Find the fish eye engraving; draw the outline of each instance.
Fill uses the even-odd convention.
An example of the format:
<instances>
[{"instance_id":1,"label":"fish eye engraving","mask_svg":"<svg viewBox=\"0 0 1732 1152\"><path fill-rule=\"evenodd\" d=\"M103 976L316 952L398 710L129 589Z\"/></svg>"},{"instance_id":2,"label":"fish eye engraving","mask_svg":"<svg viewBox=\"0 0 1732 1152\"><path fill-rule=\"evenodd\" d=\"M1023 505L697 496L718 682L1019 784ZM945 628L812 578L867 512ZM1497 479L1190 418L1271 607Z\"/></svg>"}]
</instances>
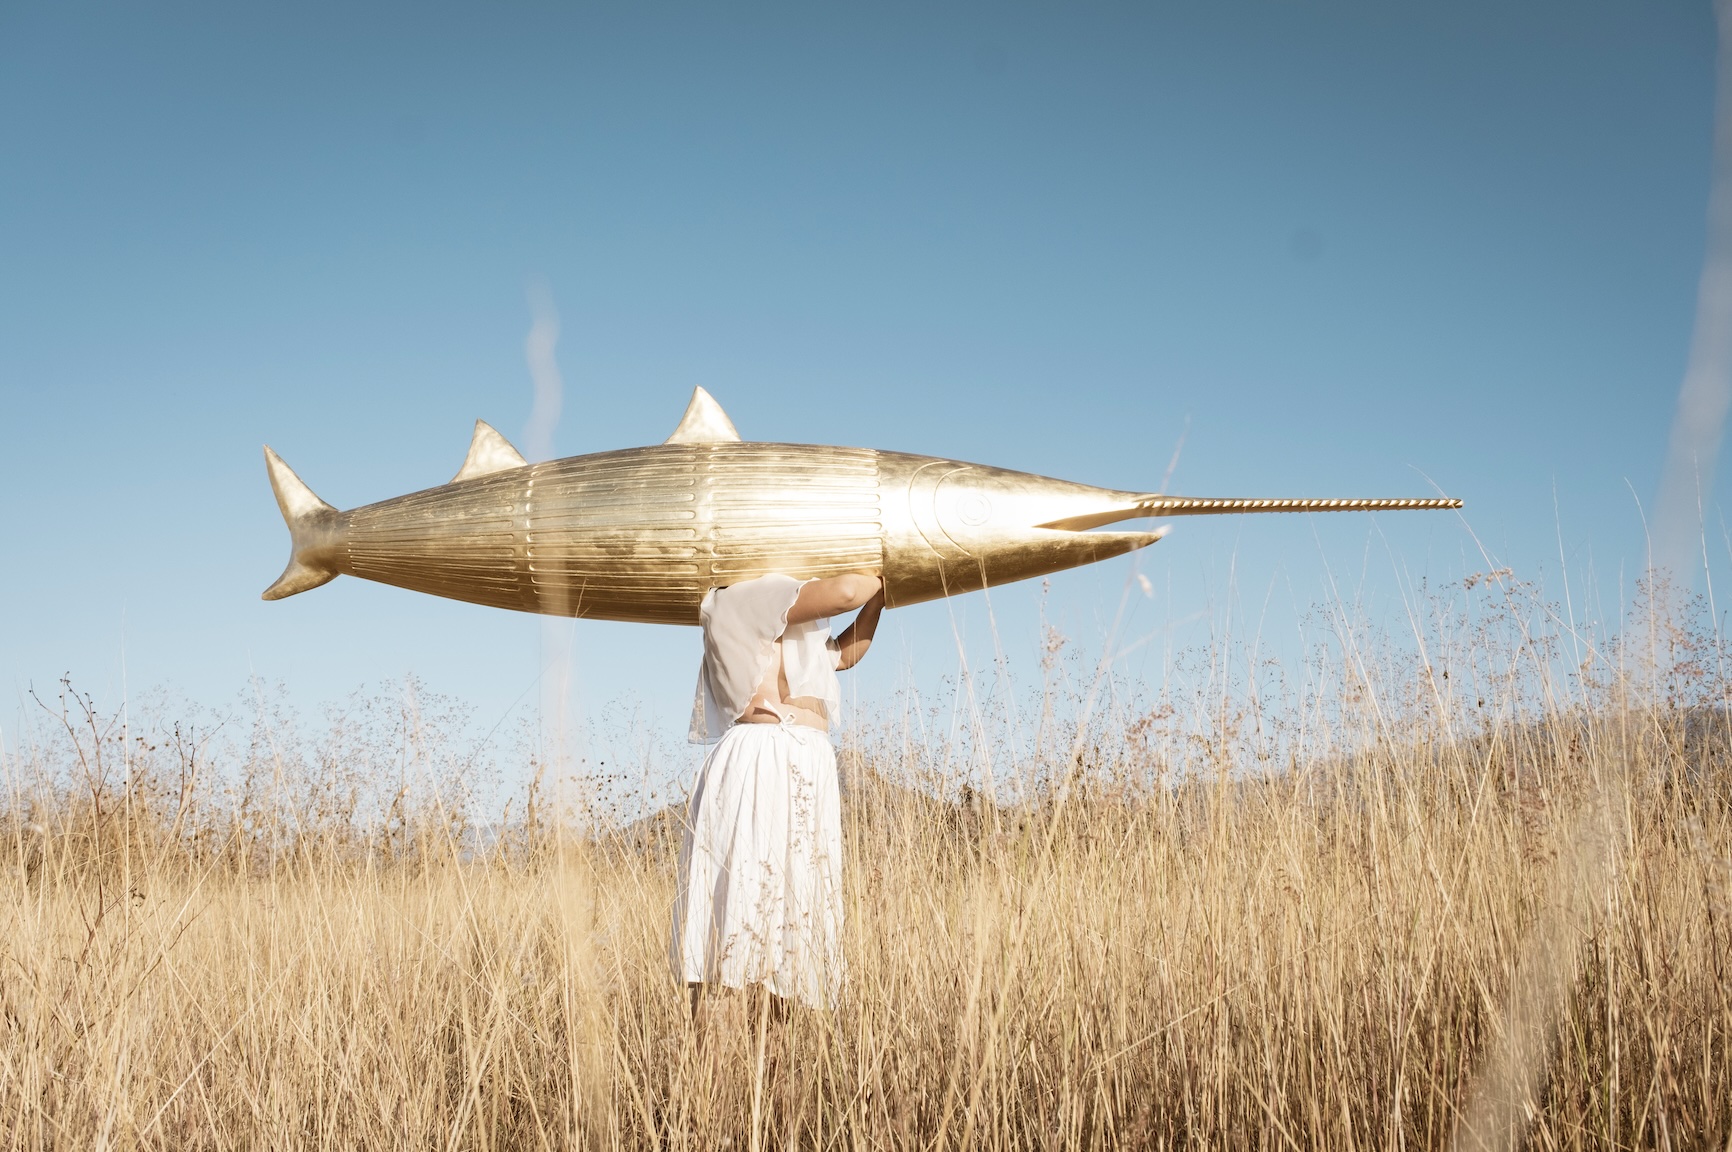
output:
<instances>
[{"instance_id":1,"label":"fish eye engraving","mask_svg":"<svg viewBox=\"0 0 1732 1152\"><path fill-rule=\"evenodd\" d=\"M986 523L990 515L990 504L985 497L977 493L969 493L960 498L957 505L958 516L966 525L979 526Z\"/></svg>"}]
</instances>

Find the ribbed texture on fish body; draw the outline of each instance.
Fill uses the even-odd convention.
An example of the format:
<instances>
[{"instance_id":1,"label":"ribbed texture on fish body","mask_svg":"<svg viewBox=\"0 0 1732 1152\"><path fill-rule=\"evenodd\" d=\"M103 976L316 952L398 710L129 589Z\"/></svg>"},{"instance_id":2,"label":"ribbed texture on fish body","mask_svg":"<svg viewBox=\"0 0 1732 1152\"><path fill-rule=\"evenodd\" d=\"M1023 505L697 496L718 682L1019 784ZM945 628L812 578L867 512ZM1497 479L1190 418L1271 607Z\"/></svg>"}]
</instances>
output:
<instances>
[{"instance_id":1,"label":"ribbed texture on fish body","mask_svg":"<svg viewBox=\"0 0 1732 1152\"><path fill-rule=\"evenodd\" d=\"M335 563L344 573L409 589L492 606L551 614L663 623L696 624L701 597L710 588L778 570L811 577L882 569L883 531L876 453L871 450L755 443L658 445L552 461L418 492L339 514Z\"/></svg>"}]
</instances>

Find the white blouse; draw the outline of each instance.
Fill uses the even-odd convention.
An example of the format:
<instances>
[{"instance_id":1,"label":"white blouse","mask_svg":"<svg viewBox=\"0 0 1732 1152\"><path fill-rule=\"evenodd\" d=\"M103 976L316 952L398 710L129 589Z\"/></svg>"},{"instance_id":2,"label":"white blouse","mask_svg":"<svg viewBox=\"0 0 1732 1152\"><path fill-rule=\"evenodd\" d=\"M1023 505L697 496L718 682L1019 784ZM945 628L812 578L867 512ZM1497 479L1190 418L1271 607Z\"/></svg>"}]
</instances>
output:
<instances>
[{"instance_id":1,"label":"white blouse","mask_svg":"<svg viewBox=\"0 0 1732 1152\"><path fill-rule=\"evenodd\" d=\"M789 697L814 697L824 702L827 719L833 724L840 705L840 687L836 672L842 655L831 637L828 618L791 625L786 620L804 582L786 575L772 574L707 592L699 611L705 645L688 739L695 743L718 740L747 710L758 687L779 655Z\"/></svg>"}]
</instances>

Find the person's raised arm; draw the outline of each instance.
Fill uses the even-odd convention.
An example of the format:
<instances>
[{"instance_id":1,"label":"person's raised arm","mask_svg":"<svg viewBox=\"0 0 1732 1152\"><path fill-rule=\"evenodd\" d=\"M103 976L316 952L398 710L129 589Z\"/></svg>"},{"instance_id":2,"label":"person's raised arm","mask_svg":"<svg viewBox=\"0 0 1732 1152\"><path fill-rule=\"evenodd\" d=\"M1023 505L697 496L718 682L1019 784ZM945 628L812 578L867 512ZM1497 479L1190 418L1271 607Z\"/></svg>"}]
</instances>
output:
<instances>
[{"instance_id":1,"label":"person's raised arm","mask_svg":"<svg viewBox=\"0 0 1732 1152\"><path fill-rule=\"evenodd\" d=\"M788 624L804 623L860 609L882 590L882 582L878 576L851 574L808 581L800 589L796 600L786 618Z\"/></svg>"},{"instance_id":2,"label":"person's raised arm","mask_svg":"<svg viewBox=\"0 0 1732 1152\"><path fill-rule=\"evenodd\" d=\"M845 670L857 665L870 647L885 601L885 591L881 586L863 606L853 622L835 641L840 655L838 670Z\"/></svg>"}]
</instances>

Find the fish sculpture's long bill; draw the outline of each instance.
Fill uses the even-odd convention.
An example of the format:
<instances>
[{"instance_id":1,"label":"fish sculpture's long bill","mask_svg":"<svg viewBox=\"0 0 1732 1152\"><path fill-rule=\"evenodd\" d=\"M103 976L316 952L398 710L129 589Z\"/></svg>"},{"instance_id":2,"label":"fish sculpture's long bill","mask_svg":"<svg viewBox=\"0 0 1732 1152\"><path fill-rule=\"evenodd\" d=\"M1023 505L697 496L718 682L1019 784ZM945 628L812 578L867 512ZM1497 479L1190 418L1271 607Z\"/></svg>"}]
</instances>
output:
<instances>
[{"instance_id":1,"label":"fish sculpture's long bill","mask_svg":"<svg viewBox=\"0 0 1732 1152\"><path fill-rule=\"evenodd\" d=\"M318 498L272 450L264 450L271 483L292 538L291 562L263 598L282 599L346 574L446 597L499 607L550 614L663 623L696 624L700 600L708 589L776 571L804 578L859 572L883 575L889 605L900 606L1056 572L1146 547L1167 530L1099 531L1127 520L1201 514L1457 508L1450 499L1332 500L1209 499L1110 490L982 465L877 450L742 441L718 406L700 388L673 438L661 445L528 464L498 433L480 421L463 467L449 484L343 512Z\"/></svg>"}]
</instances>

